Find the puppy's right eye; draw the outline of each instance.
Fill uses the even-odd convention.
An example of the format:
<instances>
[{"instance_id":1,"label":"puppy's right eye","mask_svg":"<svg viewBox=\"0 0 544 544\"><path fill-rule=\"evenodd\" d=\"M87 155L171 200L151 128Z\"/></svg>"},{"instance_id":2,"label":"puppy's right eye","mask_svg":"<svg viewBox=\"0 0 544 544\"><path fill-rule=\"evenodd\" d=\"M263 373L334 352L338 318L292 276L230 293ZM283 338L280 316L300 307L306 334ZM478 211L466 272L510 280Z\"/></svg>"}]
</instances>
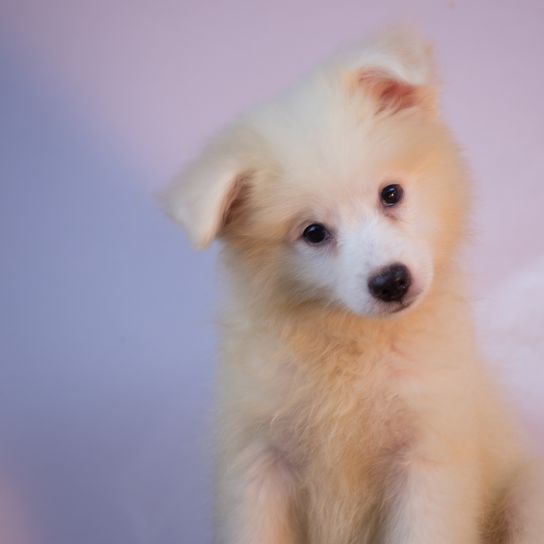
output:
<instances>
[{"instance_id":1,"label":"puppy's right eye","mask_svg":"<svg viewBox=\"0 0 544 544\"><path fill-rule=\"evenodd\" d=\"M321 244L328 240L331 235L325 226L319 223L315 223L306 227L302 234L302 238L308 243L312 245L316 245Z\"/></svg>"},{"instance_id":2,"label":"puppy's right eye","mask_svg":"<svg viewBox=\"0 0 544 544\"><path fill-rule=\"evenodd\" d=\"M392 207L399 203L402 200L404 192L402 186L398 184L390 184L383 188L380 195L381 200L382 204L386 207Z\"/></svg>"}]
</instances>

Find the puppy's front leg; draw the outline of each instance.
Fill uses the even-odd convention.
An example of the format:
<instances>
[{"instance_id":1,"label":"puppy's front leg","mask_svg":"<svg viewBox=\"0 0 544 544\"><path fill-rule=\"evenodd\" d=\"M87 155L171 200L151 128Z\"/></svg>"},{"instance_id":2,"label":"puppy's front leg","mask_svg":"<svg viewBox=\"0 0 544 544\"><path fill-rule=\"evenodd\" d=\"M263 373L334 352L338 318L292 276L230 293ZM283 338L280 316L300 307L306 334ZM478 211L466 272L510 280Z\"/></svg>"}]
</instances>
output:
<instances>
[{"instance_id":1,"label":"puppy's front leg","mask_svg":"<svg viewBox=\"0 0 544 544\"><path fill-rule=\"evenodd\" d=\"M410 462L399 486L397 496L393 499L385 529L385 544L475 544L479 542L478 503L476 495L477 479L473 479L463 468L427 461Z\"/></svg>"},{"instance_id":2,"label":"puppy's front leg","mask_svg":"<svg viewBox=\"0 0 544 544\"><path fill-rule=\"evenodd\" d=\"M544 541L544 466L540 463L533 463L521 467L519 472L511 483L512 488L508 490L504 502L495 514L499 516L496 524L504 529L504 535L501 541L505 544L535 544ZM497 539L490 538L489 543L496 542Z\"/></svg>"},{"instance_id":3,"label":"puppy's front leg","mask_svg":"<svg viewBox=\"0 0 544 544\"><path fill-rule=\"evenodd\" d=\"M298 544L299 540L295 507L295 484L293 474L286 462L279 453L268 447L258 444L254 444L246 447L220 468L218 506L218 519L216 540L217 544Z\"/></svg>"}]
</instances>

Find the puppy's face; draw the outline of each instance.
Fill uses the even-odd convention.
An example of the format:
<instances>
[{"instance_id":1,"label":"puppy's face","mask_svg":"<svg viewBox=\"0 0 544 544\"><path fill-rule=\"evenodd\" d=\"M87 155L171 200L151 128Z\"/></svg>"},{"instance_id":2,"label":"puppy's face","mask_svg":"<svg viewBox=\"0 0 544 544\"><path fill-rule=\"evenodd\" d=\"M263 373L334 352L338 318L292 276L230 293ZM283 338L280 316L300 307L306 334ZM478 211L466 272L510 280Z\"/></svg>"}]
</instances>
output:
<instances>
[{"instance_id":1,"label":"puppy's face","mask_svg":"<svg viewBox=\"0 0 544 544\"><path fill-rule=\"evenodd\" d=\"M326 303L339 304L358 314L369 316L386 315L404 310L417 302L429 290L434 274L435 263L433 229L436 218L420 209L422 195L418 194L417 180L411 178L409 171L386 171L366 179L364 171L355 176L360 181L339 195L333 191L328 195L298 197L302 207L289 220L290 228L287 237L278 242L276 261L278 268L276 276L290 279L281 286L290 285L294 295L317 298ZM313 205L304 207L301 203L313 201Z\"/></svg>"},{"instance_id":2,"label":"puppy's face","mask_svg":"<svg viewBox=\"0 0 544 544\"><path fill-rule=\"evenodd\" d=\"M308 217L315 215L316 219L305 219L294 231L294 242L285 260L291 274L306 291L324 299L341 304L356 313L366 315L382 315L400 311L416 302L430 286L434 269L432 245L418 229L418 225L408 220L413 193L408 186L406 179L398 175L393 178L388 176L373 183L368 182L366 191L352 191L351 201L325 203L309 213Z\"/></svg>"},{"instance_id":3,"label":"puppy's face","mask_svg":"<svg viewBox=\"0 0 544 544\"><path fill-rule=\"evenodd\" d=\"M441 125L425 117L409 115L404 117L384 118L368 127L347 123L342 130L349 135L350 146L337 146L335 135L327 134L326 142L298 144L303 135L293 135L293 126L272 146L270 142L263 144L269 153L264 157L262 173L241 192L238 208L233 210L224 230L225 242L238 249L239 261L252 270L250 275L280 291L287 292L290 299L317 299L326 304L339 304L358 314L369 316L391 315L414 305L430 290L436 270L450 255L461 233L463 205L463 172L449 137Z\"/></svg>"},{"instance_id":4,"label":"puppy's face","mask_svg":"<svg viewBox=\"0 0 544 544\"><path fill-rule=\"evenodd\" d=\"M219 233L235 256L232 260L253 288L293 301L317 300L326 305L339 305L359 315L378 317L396 314L417 304L431 288L437 271L446 264L462 233L465 205L465 174L457 150L444 126L436 117L431 88L409 83L380 68L338 69L319 72L279 100L251 114L211 146L205 156L190 169L184 184L176 186L170 197L171 213L183 222L197 243L203 246Z\"/></svg>"}]
</instances>

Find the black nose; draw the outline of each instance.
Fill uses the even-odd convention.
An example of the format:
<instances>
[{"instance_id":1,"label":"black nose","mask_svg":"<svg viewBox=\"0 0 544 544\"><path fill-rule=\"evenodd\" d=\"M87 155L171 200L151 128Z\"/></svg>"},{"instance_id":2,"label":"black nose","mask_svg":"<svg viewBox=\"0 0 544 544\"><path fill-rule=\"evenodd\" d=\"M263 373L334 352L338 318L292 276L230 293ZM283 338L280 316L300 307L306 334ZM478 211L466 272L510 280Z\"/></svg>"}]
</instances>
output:
<instances>
[{"instance_id":1,"label":"black nose","mask_svg":"<svg viewBox=\"0 0 544 544\"><path fill-rule=\"evenodd\" d=\"M372 295L378 299L387 302L400 301L407 292L411 284L411 279L409 271L407 267L401 264L393 264L381 270L375 275L371 277L368 283L368 287Z\"/></svg>"}]
</instances>

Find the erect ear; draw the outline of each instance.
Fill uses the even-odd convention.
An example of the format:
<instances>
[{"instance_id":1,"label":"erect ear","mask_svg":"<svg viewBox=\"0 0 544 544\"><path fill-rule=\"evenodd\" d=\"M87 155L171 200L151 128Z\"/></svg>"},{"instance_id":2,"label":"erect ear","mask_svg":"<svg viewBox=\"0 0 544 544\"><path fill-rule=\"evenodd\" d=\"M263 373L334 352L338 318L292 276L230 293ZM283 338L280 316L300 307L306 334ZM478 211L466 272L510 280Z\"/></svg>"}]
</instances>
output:
<instances>
[{"instance_id":1,"label":"erect ear","mask_svg":"<svg viewBox=\"0 0 544 544\"><path fill-rule=\"evenodd\" d=\"M394 32L383 35L369 46L363 48L351 57L351 68L350 85L353 92L362 93L375 102L376 111L392 114L410 108L418 108L432 113L436 112L437 80L431 46L415 33L406 29L399 29Z\"/></svg>"},{"instance_id":2,"label":"erect ear","mask_svg":"<svg viewBox=\"0 0 544 544\"><path fill-rule=\"evenodd\" d=\"M212 142L197 159L193 162L175 179L171 185L160 197L169 216L184 227L194 247L198 249L206 248L218 235L227 220L230 210L244 188L252 174L252 166L249 159L249 154L244 144L245 137L232 130Z\"/></svg>"}]
</instances>

